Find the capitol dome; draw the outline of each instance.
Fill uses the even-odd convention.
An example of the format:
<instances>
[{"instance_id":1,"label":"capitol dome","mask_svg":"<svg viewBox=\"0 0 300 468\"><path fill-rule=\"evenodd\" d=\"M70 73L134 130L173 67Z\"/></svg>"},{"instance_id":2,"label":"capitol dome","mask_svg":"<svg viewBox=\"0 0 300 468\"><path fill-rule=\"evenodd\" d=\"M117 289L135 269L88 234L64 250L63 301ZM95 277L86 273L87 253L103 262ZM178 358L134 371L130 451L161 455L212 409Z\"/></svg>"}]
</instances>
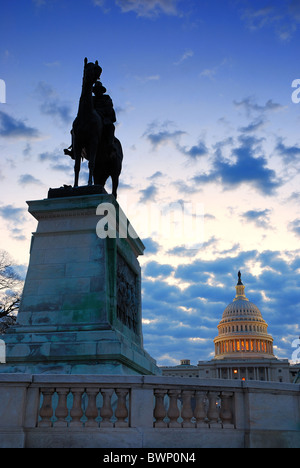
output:
<instances>
[{"instance_id":1,"label":"capitol dome","mask_svg":"<svg viewBox=\"0 0 300 468\"><path fill-rule=\"evenodd\" d=\"M225 309L221 320L218 326L218 336L214 339L215 347L215 359L274 358L273 349L273 338L267 332L267 323L265 322L259 309L256 305L249 301L245 294L245 287L241 280L241 274L239 271L238 276L238 282L236 286L236 296L233 301Z\"/></svg>"}]
</instances>

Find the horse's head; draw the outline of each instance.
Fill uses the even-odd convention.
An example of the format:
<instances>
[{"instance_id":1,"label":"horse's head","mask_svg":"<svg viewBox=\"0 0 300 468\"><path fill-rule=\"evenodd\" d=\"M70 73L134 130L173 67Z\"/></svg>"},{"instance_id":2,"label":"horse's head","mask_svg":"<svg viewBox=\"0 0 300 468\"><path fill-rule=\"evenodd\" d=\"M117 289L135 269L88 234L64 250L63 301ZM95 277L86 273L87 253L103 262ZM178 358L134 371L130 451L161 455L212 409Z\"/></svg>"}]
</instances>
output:
<instances>
[{"instance_id":1,"label":"horse's head","mask_svg":"<svg viewBox=\"0 0 300 468\"><path fill-rule=\"evenodd\" d=\"M88 62L87 58L85 58L84 61L84 80L85 80L93 84L99 79L102 72L102 68L98 65L98 61L97 59L95 63L91 62Z\"/></svg>"}]
</instances>

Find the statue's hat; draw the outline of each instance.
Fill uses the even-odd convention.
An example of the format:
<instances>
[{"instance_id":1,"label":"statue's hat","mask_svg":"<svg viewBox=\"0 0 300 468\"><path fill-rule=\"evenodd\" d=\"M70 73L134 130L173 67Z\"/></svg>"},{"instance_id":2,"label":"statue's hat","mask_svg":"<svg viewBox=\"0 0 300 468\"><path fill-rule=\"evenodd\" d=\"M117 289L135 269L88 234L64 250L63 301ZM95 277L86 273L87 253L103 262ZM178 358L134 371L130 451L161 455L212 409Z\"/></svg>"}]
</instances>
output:
<instances>
[{"instance_id":1,"label":"statue's hat","mask_svg":"<svg viewBox=\"0 0 300 468\"><path fill-rule=\"evenodd\" d=\"M105 87L104 87L100 81L96 81L95 85L94 83L93 91L97 91L95 92L100 93L104 94L107 91Z\"/></svg>"}]
</instances>

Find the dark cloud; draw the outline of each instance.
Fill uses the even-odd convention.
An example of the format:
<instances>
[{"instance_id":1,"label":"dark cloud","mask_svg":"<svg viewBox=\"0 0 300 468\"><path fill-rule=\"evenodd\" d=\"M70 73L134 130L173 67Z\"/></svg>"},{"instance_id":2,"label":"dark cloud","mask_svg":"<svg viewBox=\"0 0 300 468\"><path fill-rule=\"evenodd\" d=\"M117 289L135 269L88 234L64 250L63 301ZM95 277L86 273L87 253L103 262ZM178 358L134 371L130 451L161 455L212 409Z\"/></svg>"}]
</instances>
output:
<instances>
[{"instance_id":1,"label":"dark cloud","mask_svg":"<svg viewBox=\"0 0 300 468\"><path fill-rule=\"evenodd\" d=\"M7 221L12 222L15 224L22 223L25 221L25 212L26 212L24 208L19 208L15 207L12 205L6 205L4 206L0 206L0 215L3 219Z\"/></svg>"},{"instance_id":2,"label":"dark cloud","mask_svg":"<svg viewBox=\"0 0 300 468\"><path fill-rule=\"evenodd\" d=\"M155 197L157 196L158 190L156 186L152 185L151 185L144 189L142 189L138 192L141 194L139 201L139 203L145 203L149 201L155 201Z\"/></svg>"},{"instance_id":3,"label":"dark cloud","mask_svg":"<svg viewBox=\"0 0 300 468\"><path fill-rule=\"evenodd\" d=\"M19 241L23 241L28 238L24 234L23 226L26 221L26 210L23 208L16 207L12 205L6 205L4 206L0 206L0 215L3 221L6 225L10 233L11 237Z\"/></svg>"},{"instance_id":4,"label":"dark cloud","mask_svg":"<svg viewBox=\"0 0 300 468\"><path fill-rule=\"evenodd\" d=\"M276 251L266 250L259 254L258 258L264 268L265 267L271 268L274 270L272 271L277 271L280 275L289 274L289 272L291 268L290 264L285 260L282 258L280 252ZM265 280L265 275L264 278Z\"/></svg>"},{"instance_id":5,"label":"dark cloud","mask_svg":"<svg viewBox=\"0 0 300 468\"><path fill-rule=\"evenodd\" d=\"M239 101L233 101L234 105L238 108L241 108L245 110L247 116L249 116L254 112L262 114L268 112L275 112L284 109L284 106L280 105L280 104L275 102L271 99L268 100L264 105L260 105L258 104L253 96L249 96ZM259 123L259 119L255 122ZM261 122L260 126L263 123Z\"/></svg>"},{"instance_id":6,"label":"dark cloud","mask_svg":"<svg viewBox=\"0 0 300 468\"><path fill-rule=\"evenodd\" d=\"M118 187L120 188L118 189L129 190L134 188L134 186L133 185L123 182L125 181L120 180L119 183Z\"/></svg>"},{"instance_id":7,"label":"dark cloud","mask_svg":"<svg viewBox=\"0 0 300 468\"><path fill-rule=\"evenodd\" d=\"M157 301L162 303L173 304L174 307L177 307L180 294L179 293L180 290L177 286L168 284L167 282L162 280L160 278L156 281L144 279L143 282L143 291L147 290L148 294L151 290L150 296L152 301Z\"/></svg>"},{"instance_id":8,"label":"dark cloud","mask_svg":"<svg viewBox=\"0 0 300 468\"><path fill-rule=\"evenodd\" d=\"M31 144L27 143L26 144L26 145L23 151L23 154L26 159L30 159L32 147L31 148Z\"/></svg>"},{"instance_id":9,"label":"dark cloud","mask_svg":"<svg viewBox=\"0 0 300 468\"><path fill-rule=\"evenodd\" d=\"M196 159L200 157L204 156L208 154L208 150L204 142L199 140L198 144L193 146L189 149L187 149L187 147L177 144L177 149L183 154L190 157L192 159Z\"/></svg>"},{"instance_id":10,"label":"dark cloud","mask_svg":"<svg viewBox=\"0 0 300 468\"><path fill-rule=\"evenodd\" d=\"M295 162L296 160L300 160L300 147L296 146L297 145L291 146L287 146L284 144L282 139L279 139L275 149L283 158L285 163Z\"/></svg>"},{"instance_id":11,"label":"dark cloud","mask_svg":"<svg viewBox=\"0 0 300 468\"><path fill-rule=\"evenodd\" d=\"M186 132L180 130L176 130L172 131L168 128L171 126L175 126L173 122L168 121L161 124L154 122L149 124L147 129L143 136L147 138L153 147L153 149L157 149L158 146L169 143L177 144L178 138L185 134Z\"/></svg>"},{"instance_id":12,"label":"dark cloud","mask_svg":"<svg viewBox=\"0 0 300 468\"><path fill-rule=\"evenodd\" d=\"M11 236L15 239L19 241L27 241L27 237L24 233L23 229L17 228L10 228Z\"/></svg>"},{"instance_id":13,"label":"dark cloud","mask_svg":"<svg viewBox=\"0 0 300 468\"><path fill-rule=\"evenodd\" d=\"M195 160L208 154L209 151L204 141L199 140L197 144L190 147L180 144L180 139L182 136L188 134L183 130L172 130L169 128L175 126L174 122L168 121L160 124L158 122L154 122L149 125L146 131L143 136L146 137L151 144L154 150L155 149L164 144L173 144L178 151L185 156L187 156L191 160Z\"/></svg>"},{"instance_id":14,"label":"dark cloud","mask_svg":"<svg viewBox=\"0 0 300 468\"><path fill-rule=\"evenodd\" d=\"M201 247L193 248L188 248L184 245L182 245L176 246L171 249L168 249L166 253L170 255L174 255L177 257L195 257L196 254L200 252L204 249L215 246L219 241L215 236L212 236L211 238L206 241L201 243Z\"/></svg>"},{"instance_id":15,"label":"dark cloud","mask_svg":"<svg viewBox=\"0 0 300 468\"><path fill-rule=\"evenodd\" d=\"M148 177L146 178L149 180L155 180L159 178L164 176L164 174L160 171L156 171L155 173Z\"/></svg>"},{"instance_id":16,"label":"dark cloud","mask_svg":"<svg viewBox=\"0 0 300 468\"><path fill-rule=\"evenodd\" d=\"M267 229L271 228L269 215L271 214L271 210L267 209L263 210L250 210L246 212L241 215L245 220L255 222L256 226L262 228Z\"/></svg>"},{"instance_id":17,"label":"dark cloud","mask_svg":"<svg viewBox=\"0 0 300 468\"><path fill-rule=\"evenodd\" d=\"M233 274L237 273L241 266L254 256L255 252L253 251L247 251L249 252L240 253L238 257L232 257L224 256L211 261L200 259L196 259L193 263L180 265L176 268L175 277L176 277L185 281L197 283L204 273L206 276L207 274L216 276L222 281L229 285L233 280Z\"/></svg>"},{"instance_id":18,"label":"dark cloud","mask_svg":"<svg viewBox=\"0 0 300 468\"><path fill-rule=\"evenodd\" d=\"M170 265L166 264L162 264L155 261L151 261L145 265L143 272L144 274L145 275L149 277L156 278L161 276L164 277L168 276L174 271L174 267Z\"/></svg>"},{"instance_id":19,"label":"dark cloud","mask_svg":"<svg viewBox=\"0 0 300 468\"><path fill-rule=\"evenodd\" d=\"M5 138L24 139L35 139L39 137L39 133L37 129L27 126L25 122L19 119L16 119L8 114L0 110L0 136Z\"/></svg>"},{"instance_id":20,"label":"dark cloud","mask_svg":"<svg viewBox=\"0 0 300 468\"><path fill-rule=\"evenodd\" d=\"M300 192L293 192L290 196L287 201L294 201L298 202L300 199Z\"/></svg>"},{"instance_id":21,"label":"dark cloud","mask_svg":"<svg viewBox=\"0 0 300 468\"><path fill-rule=\"evenodd\" d=\"M39 154L39 160L44 162L45 161L53 162L55 163L62 159L61 155L59 152L59 150L55 150L51 152L44 152Z\"/></svg>"},{"instance_id":22,"label":"dark cloud","mask_svg":"<svg viewBox=\"0 0 300 468\"><path fill-rule=\"evenodd\" d=\"M49 165L52 170L59 171L70 174L72 172L73 172L74 163L69 156L65 156L62 150L60 149L56 149L51 152L48 152L40 153L38 157L40 161L45 162L49 162Z\"/></svg>"},{"instance_id":23,"label":"dark cloud","mask_svg":"<svg viewBox=\"0 0 300 468\"><path fill-rule=\"evenodd\" d=\"M72 106L68 103L62 102L60 98L57 95L54 89L48 84L44 82L39 82L36 89L36 94L38 98L41 102L40 107L40 111L44 114L52 117L56 123L58 119L62 124L70 124L73 118L72 113Z\"/></svg>"},{"instance_id":24,"label":"dark cloud","mask_svg":"<svg viewBox=\"0 0 300 468\"><path fill-rule=\"evenodd\" d=\"M290 222L288 226L289 230L291 230L295 235L300 237L300 219L296 219L291 222Z\"/></svg>"},{"instance_id":25,"label":"dark cloud","mask_svg":"<svg viewBox=\"0 0 300 468\"><path fill-rule=\"evenodd\" d=\"M202 191L202 187L197 182L196 184L194 180L177 180L171 184L175 187L176 187L180 194L186 195L187 194L193 194Z\"/></svg>"},{"instance_id":26,"label":"dark cloud","mask_svg":"<svg viewBox=\"0 0 300 468\"><path fill-rule=\"evenodd\" d=\"M19 178L18 183L23 186L32 185L44 185L41 181L30 174L22 174Z\"/></svg>"},{"instance_id":27,"label":"dark cloud","mask_svg":"<svg viewBox=\"0 0 300 468\"><path fill-rule=\"evenodd\" d=\"M268 195L274 194L277 188L281 185L281 181L277 179L275 171L267 167L268 161L261 153L262 151L259 145L261 141L253 137L239 136L239 146L231 149L231 154L236 160L226 159L222 154L222 148L218 147L215 153L212 168L209 173L197 175L193 178L194 182L201 185L212 182L217 182L222 184L225 189L234 189L242 184L250 184L263 194Z\"/></svg>"},{"instance_id":28,"label":"dark cloud","mask_svg":"<svg viewBox=\"0 0 300 468\"><path fill-rule=\"evenodd\" d=\"M215 216L209 213L205 213L204 218L204 219L211 220L215 220L216 218Z\"/></svg>"},{"instance_id":29,"label":"dark cloud","mask_svg":"<svg viewBox=\"0 0 300 468\"><path fill-rule=\"evenodd\" d=\"M171 249L168 249L166 253L169 255L174 255L177 257L194 257L195 255L199 250L200 249L194 249L188 248L184 245L179 245L181 246L176 246Z\"/></svg>"},{"instance_id":30,"label":"dark cloud","mask_svg":"<svg viewBox=\"0 0 300 468\"><path fill-rule=\"evenodd\" d=\"M244 127L241 127L239 130L243 133L249 133L257 131L261 129L265 124L265 120L262 118L258 118L254 120L251 123Z\"/></svg>"},{"instance_id":31,"label":"dark cloud","mask_svg":"<svg viewBox=\"0 0 300 468\"><path fill-rule=\"evenodd\" d=\"M145 246L145 254L149 253L150 254L156 254L158 253L160 249L160 245L155 241L151 238L149 237L144 239L143 238L143 243Z\"/></svg>"}]
</instances>

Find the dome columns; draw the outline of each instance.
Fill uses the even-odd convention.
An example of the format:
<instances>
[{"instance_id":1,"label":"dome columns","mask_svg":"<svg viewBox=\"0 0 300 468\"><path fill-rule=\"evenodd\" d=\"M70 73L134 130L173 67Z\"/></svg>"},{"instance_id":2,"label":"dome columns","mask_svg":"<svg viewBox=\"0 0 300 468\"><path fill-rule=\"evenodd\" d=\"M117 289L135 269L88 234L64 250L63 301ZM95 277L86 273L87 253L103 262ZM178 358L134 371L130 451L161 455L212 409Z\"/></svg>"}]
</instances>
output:
<instances>
[{"instance_id":1,"label":"dome columns","mask_svg":"<svg viewBox=\"0 0 300 468\"><path fill-rule=\"evenodd\" d=\"M220 359L225 357L231 358L229 357L236 358L238 357L245 358L268 357L266 358L274 357L273 352L273 347L272 340L269 338L238 337L227 338L225 339L221 339L215 338L215 359Z\"/></svg>"}]
</instances>

